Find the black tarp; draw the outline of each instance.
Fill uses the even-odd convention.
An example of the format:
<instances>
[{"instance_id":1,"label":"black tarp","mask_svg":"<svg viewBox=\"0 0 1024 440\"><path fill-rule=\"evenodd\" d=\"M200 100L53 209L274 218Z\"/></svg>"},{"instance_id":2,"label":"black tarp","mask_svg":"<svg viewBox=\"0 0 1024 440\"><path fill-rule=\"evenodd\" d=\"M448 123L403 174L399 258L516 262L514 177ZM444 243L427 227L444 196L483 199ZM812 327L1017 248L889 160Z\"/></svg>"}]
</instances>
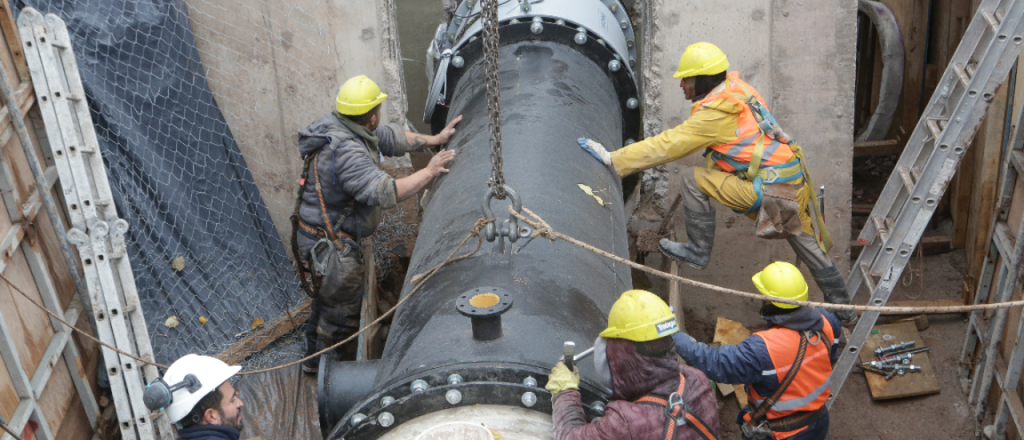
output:
<instances>
[{"instance_id":1,"label":"black tarp","mask_svg":"<svg viewBox=\"0 0 1024 440\"><path fill-rule=\"evenodd\" d=\"M244 335L256 319L268 322L297 304L302 298L284 248L252 176L207 83L183 0L14 0L18 8L29 7L61 17L68 26L119 215L129 222L129 255L157 361L166 364L187 353L216 354ZM178 256L184 258L184 270L175 270L171 265ZM174 314L180 323L173 329L165 325L165 320Z\"/></svg>"}]
</instances>

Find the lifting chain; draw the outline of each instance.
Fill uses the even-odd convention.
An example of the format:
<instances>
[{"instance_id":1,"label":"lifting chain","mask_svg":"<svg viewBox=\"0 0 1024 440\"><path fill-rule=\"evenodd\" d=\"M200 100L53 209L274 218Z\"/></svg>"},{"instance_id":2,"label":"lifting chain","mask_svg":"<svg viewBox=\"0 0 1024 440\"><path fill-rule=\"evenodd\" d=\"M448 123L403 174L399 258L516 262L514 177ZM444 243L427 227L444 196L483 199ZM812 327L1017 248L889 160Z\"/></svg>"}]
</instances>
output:
<instances>
[{"instance_id":1,"label":"lifting chain","mask_svg":"<svg viewBox=\"0 0 1024 440\"><path fill-rule=\"evenodd\" d=\"M491 149L492 172L489 184L495 198L502 200L506 199L505 182L503 172L501 131L500 126L500 101L498 53L499 36L498 31L498 0L481 0L481 10L483 37L483 51L485 59L485 79L487 99L488 115L489 142Z\"/></svg>"}]
</instances>

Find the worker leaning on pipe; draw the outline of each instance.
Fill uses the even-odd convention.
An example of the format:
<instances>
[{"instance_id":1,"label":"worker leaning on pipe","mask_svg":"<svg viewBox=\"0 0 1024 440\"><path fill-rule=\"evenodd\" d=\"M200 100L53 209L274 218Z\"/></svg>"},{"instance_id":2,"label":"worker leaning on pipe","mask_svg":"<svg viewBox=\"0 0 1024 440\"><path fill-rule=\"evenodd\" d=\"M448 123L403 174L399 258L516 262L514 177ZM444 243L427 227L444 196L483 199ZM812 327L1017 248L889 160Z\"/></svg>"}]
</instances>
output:
<instances>
[{"instance_id":1,"label":"worker leaning on pipe","mask_svg":"<svg viewBox=\"0 0 1024 440\"><path fill-rule=\"evenodd\" d=\"M829 426L828 401L831 369L839 357L838 338L841 327L837 317L825 310L776 302L765 301L759 312L768 325L765 330L755 333L739 344L711 347L684 333L672 335L678 353L691 365L719 383L744 384L750 400L736 418L744 439L825 440ZM752 277L755 286L764 296L806 301L808 297L807 285L799 270L789 262L774 262Z\"/></svg>"},{"instance_id":2,"label":"worker leaning on pipe","mask_svg":"<svg viewBox=\"0 0 1024 440\"><path fill-rule=\"evenodd\" d=\"M600 419L587 424L581 401L578 369L572 372L560 361L552 370L545 388L552 394L552 420L555 440L627 439L648 440L715 439L718 435L719 422L717 401L708 378L697 369L679 364L671 335L679 331L675 316L663 300L652 293L640 290L626 291L614 304L609 314L608 327L595 342L594 359L598 382L612 390L612 397Z\"/></svg>"},{"instance_id":3,"label":"worker leaning on pipe","mask_svg":"<svg viewBox=\"0 0 1024 440\"><path fill-rule=\"evenodd\" d=\"M832 244L817 204L808 202L813 192L800 146L781 130L757 91L739 78L739 72L726 73L730 63L725 54L713 44L701 42L689 46L681 57L675 78L679 79L686 98L693 102L690 117L681 124L658 135L608 153L602 145L590 139L580 138L580 145L595 157L613 168L622 177L667 163L700 151L705 155L705 166L685 170L681 186L688 243L678 243L663 238L659 244L662 253L702 270L709 262L715 234L715 211L708 198L713 198L736 212L757 220L757 234L764 238L785 238L808 268L828 302L847 304L849 300L842 274L826 253ZM857 319L855 314L845 311L838 314L843 321L851 323Z\"/></svg>"},{"instance_id":4,"label":"worker leaning on pipe","mask_svg":"<svg viewBox=\"0 0 1024 440\"><path fill-rule=\"evenodd\" d=\"M456 156L453 150L444 150L433 156L426 167L406 177L394 179L380 168L381 156L401 156L408 152L446 144L462 116L454 118L436 137L406 131L397 125L380 125L382 103L387 97L372 80L365 76L357 76L345 81L337 95L336 110L326 114L298 133L299 151L305 162L299 195L297 220L293 238L294 257L305 259L320 285L314 300L306 332L306 356L342 340L358 331L365 276L364 255L357 241L372 234L380 221L382 209L392 208L422 189L434 178L448 171L445 167ZM351 342L337 351L342 360L355 360L356 342ZM316 373L318 362L315 358L302 363L303 372Z\"/></svg>"}]
</instances>

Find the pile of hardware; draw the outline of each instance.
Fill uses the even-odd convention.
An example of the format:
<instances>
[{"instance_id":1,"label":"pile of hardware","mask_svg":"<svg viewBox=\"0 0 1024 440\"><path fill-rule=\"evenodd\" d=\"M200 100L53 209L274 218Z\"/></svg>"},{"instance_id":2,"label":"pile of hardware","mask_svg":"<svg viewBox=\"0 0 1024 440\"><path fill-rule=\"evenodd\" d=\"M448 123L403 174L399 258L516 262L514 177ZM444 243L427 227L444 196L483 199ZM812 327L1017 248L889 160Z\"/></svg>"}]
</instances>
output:
<instances>
[{"instance_id":1,"label":"pile of hardware","mask_svg":"<svg viewBox=\"0 0 1024 440\"><path fill-rule=\"evenodd\" d=\"M902 376L909 372L920 372L922 367L910 363L915 354L930 351L928 346L915 347L915 341L908 342L902 342L886 347L879 347L874 352L876 356L877 360L861 364L860 368L866 371L884 376L887 381L898 375Z\"/></svg>"}]
</instances>

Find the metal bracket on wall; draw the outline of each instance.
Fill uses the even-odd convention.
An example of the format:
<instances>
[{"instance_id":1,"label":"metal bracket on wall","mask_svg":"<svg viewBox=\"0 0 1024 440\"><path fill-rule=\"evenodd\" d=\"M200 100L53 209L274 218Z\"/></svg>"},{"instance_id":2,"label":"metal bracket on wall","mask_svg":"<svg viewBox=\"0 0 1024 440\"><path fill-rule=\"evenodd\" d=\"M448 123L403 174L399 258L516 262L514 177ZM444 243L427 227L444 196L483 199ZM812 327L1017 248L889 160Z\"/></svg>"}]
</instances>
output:
<instances>
[{"instance_id":1,"label":"metal bracket on wall","mask_svg":"<svg viewBox=\"0 0 1024 440\"><path fill-rule=\"evenodd\" d=\"M997 90L1005 80L1024 43L1024 0L985 0L980 5L896 166L871 213L871 221L863 228L858 239L865 247L853 267L847 281L847 291L854 297L862 285L868 288L870 297L867 303L874 306L885 305L950 182L963 155L976 133ZM829 406L834 402L864 343L879 316L879 312L864 312L832 373Z\"/></svg>"},{"instance_id":2,"label":"metal bracket on wall","mask_svg":"<svg viewBox=\"0 0 1024 440\"><path fill-rule=\"evenodd\" d=\"M18 23L28 66L40 103L40 108L63 193L65 207L70 221L69 241L78 248L99 339L123 352L151 361L154 357L138 296L129 259L124 249L124 234L128 226L117 214L87 102L65 23L53 13L44 16L34 9L26 8L21 12ZM105 348L101 348L111 389L122 438L148 440L156 438L149 412L143 402L143 372L150 383L159 377L155 365L137 365L136 360ZM157 418L161 438L170 439L175 435L165 416Z\"/></svg>"}]
</instances>

